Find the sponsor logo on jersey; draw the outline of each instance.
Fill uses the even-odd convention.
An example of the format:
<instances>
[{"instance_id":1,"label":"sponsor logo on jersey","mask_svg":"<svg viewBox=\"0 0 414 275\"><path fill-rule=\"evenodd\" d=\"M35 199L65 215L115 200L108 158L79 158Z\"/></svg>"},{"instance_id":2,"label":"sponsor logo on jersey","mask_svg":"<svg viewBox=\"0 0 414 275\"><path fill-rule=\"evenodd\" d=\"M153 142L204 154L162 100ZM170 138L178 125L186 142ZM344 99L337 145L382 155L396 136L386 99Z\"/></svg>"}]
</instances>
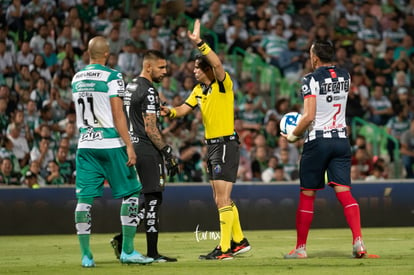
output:
<instances>
[{"instance_id":1,"label":"sponsor logo on jersey","mask_svg":"<svg viewBox=\"0 0 414 275\"><path fill-rule=\"evenodd\" d=\"M147 95L147 98L149 102L151 105L154 104L155 104L156 100L155 96L153 95Z\"/></svg>"},{"instance_id":2,"label":"sponsor logo on jersey","mask_svg":"<svg viewBox=\"0 0 414 275\"><path fill-rule=\"evenodd\" d=\"M309 88L307 84L303 84L305 85L302 85L302 90L304 93L308 91Z\"/></svg>"},{"instance_id":3,"label":"sponsor logo on jersey","mask_svg":"<svg viewBox=\"0 0 414 275\"><path fill-rule=\"evenodd\" d=\"M100 78L102 74L101 72L95 71L87 71L85 72L81 72L75 75L75 79L86 77L91 78Z\"/></svg>"},{"instance_id":4,"label":"sponsor logo on jersey","mask_svg":"<svg viewBox=\"0 0 414 275\"><path fill-rule=\"evenodd\" d=\"M342 123L340 124L328 126L324 126L324 130L326 131L329 130L338 129L336 130L341 130L346 126L342 124Z\"/></svg>"},{"instance_id":5,"label":"sponsor logo on jersey","mask_svg":"<svg viewBox=\"0 0 414 275\"><path fill-rule=\"evenodd\" d=\"M129 132L131 143L139 143L140 140L138 136L137 138L132 131L129 131Z\"/></svg>"},{"instance_id":6,"label":"sponsor logo on jersey","mask_svg":"<svg viewBox=\"0 0 414 275\"><path fill-rule=\"evenodd\" d=\"M124 100L124 104L125 106L129 106L131 105L132 93L131 94L130 90L127 89L127 91L126 89L123 95Z\"/></svg>"},{"instance_id":7,"label":"sponsor logo on jersey","mask_svg":"<svg viewBox=\"0 0 414 275\"><path fill-rule=\"evenodd\" d=\"M138 86L136 83L128 83L126 88L128 91L132 91L131 92L136 90Z\"/></svg>"},{"instance_id":8,"label":"sponsor logo on jersey","mask_svg":"<svg viewBox=\"0 0 414 275\"><path fill-rule=\"evenodd\" d=\"M349 90L349 81L338 81L336 82L326 83L322 83L321 85L321 89L320 93L322 94L333 93L348 92Z\"/></svg>"},{"instance_id":9,"label":"sponsor logo on jersey","mask_svg":"<svg viewBox=\"0 0 414 275\"><path fill-rule=\"evenodd\" d=\"M93 91L94 91L95 85L96 87L96 82L78 82L77 84L76 82L75 88L78 92Z\"/></svg>"},{"instance_id":10,"label":"sponsor logo on jersey","mask_svg":"<svg viewBox=\"0 0 414 275\"><path fill-rule=\"evenodd\" d=\"M87 70L85 71L81 71L75 74L74 78L72 82L72 83L75 82L84 80L101 81L107 81L108 77L112 74L111 73L110 71L100 70Z\"/></svg>"},{"instance_id":11,"label":"sponsor logo on jersey","mask_svg":"<svg viewBox=\"0 0 414 275\"><path fill-rule=\"evenodd\" d=\"M103 138L103 132L101 131L94 132L93 128L89 128L87 131L87 133L80 134L80 142L89 141L102 140Z\"/></svg>"},{"instance_id":12,"label":"sponsor logo on jersey","mask_svg":"<svg viewBox=\"0 0 414 275\"><path fill-rule=\"evenodd\" d=\"M330 95L326 96L326 101L328 102L337 101L346 100L346 96L345 95L341 96L337 96Z\"/></svg>"}]
</instances>

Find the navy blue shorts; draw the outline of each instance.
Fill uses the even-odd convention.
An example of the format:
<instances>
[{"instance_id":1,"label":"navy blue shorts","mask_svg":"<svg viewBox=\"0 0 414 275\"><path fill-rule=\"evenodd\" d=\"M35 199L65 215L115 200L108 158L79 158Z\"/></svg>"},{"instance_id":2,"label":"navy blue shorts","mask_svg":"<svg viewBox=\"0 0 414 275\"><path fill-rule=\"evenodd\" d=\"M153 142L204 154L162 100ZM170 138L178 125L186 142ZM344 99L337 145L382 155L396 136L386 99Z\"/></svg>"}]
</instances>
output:
<instances>
[{"instance_id":1,"label":"navy blue shorts","mask_svg":"<svg viewBox=\"0 0 414 275\"><path fill-rule=\"evenodd\" d=\"M351 184L350 174L351 162L351 149L349 141L347 138L318 138L304 144L300 165L300 183L301 189L319 190L325 188L325 172L327 172L327 183L330 185L339 185L350 186Z\"/></svg>"},{"instance_id":2,"label":"navy blue shorts","mask_svg":"<svg viewBox=\"0 0 414 275\"><path fill-rule=\"evenodd\" d=\"M237 178L237 174L239 163L240 153L239 144L237 140L228 141L221 143L216 144L208 145L208 153L207 165L209 177L210 180L222 180L230 182L235 182Z\"/></svg>"}]
</instances>

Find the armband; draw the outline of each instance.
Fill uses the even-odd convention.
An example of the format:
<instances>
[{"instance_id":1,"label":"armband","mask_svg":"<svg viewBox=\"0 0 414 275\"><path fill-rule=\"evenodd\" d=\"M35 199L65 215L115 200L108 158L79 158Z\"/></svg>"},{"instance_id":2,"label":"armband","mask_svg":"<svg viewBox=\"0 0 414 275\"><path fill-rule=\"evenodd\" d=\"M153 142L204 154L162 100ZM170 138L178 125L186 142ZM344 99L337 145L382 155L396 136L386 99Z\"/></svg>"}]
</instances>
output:
<instances>
[{"instance_id":1,"label":"armband","mask_svg":"<svg viewBox=\"0 0 414 275\"><path fill-rule=\"evenodd\" d=\"M208 44L203 41L201 41L201 42L197 44L197 46L202 55L207 55L211 50L211 49Z\"/></svg>"},{"instance_id":2,"label":"armband","mask_svg":"<svg viewBox=\"0 0 414 275\"><path fill-rule=\"evenodd\" d=\"M170 111L170 112L168 116L170 119L174 119L176 117L177 113L177 112L175 108L171 108Z\"/></svg>"},{"instance_id":3,"label":"armband","mask_svg":"<svg viewBox=\"0 0 414 275\"><path fill-rule=\"evenodd\" d=\"M196 46L199 47L201 46L206 42L202 40L198 43L197 44Z\"/></svg>"}]
</instances>

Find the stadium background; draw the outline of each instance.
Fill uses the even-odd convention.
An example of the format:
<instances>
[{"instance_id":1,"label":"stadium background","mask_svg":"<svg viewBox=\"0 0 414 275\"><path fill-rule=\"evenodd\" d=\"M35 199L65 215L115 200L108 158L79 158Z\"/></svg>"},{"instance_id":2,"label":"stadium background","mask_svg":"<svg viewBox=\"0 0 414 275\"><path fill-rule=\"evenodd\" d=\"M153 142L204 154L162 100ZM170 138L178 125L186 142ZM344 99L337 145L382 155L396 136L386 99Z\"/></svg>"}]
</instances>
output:
<instances>
[{"instance_id":1,"label":"stadium background","mask_svg":"<svg viewBox=\"0 0 414 275\"><path fill-rule=\"evenodd\" d=\"M73 233L73 211L75 203L73 186L43 186L37 190L0 186L0 215L1 219L0 234L30 234ZM297 185L289 182L264 184L259 180L255 182L236 183L234 198L240 207L242 223L249 229L294 228L295 205L297 205ZM358 182L354 188L355 196L361 204L363 226L413 226L413 208L414 183L400 179L399 180ZM190 184L175 183L169 185L165 193L165 206L162 210L162 231L193 231L199 224L201 229L213 230L217 227L215 210L209 185L188 183ZM239 105L244 104L245 84L255 83L260 90L260 94L268 103L269 110L273 108L273 104L282 97L288 98L291 107L300 105L297 83L288 82L277 68L270 65L256 54L236 47L234 54L225 54L226 66L240 83L237 93L240 97ZM119 5L125 13L122 20L137 17L137 6L147 5L151 22L157 11L169 17L172 24L182 21L188 26L192 20L191 16L180 12L183 6L179 6L180 1L114 1L105 1L112 8ZM371 146L373 159L380 157L389 157L386 148L387 141L396 142L396 138L386 132L386 127L368 121L368 111L363 118L355 117L351 124L353 140L359 134L364 135ZM345 221L330 189L328 189L320 193L320 197L317 203L318 210L314 223L314 227L345 227ZM107 189L104 199L99 200L93 208L95 228L104 232L118 231L117 223L106 223L107 218L116 221L118 216L117 201L111 199ZM405 175L402 172L399 151L394 149L394 162L390 163L389 178L401 178ZM226 44L220 43L219 38L214 31L206 30L212 47L224 54L228 49ZM11 89L10 99L19 100L19 96L14 89L14 75L2 75L0 79L1 85L9 85ZM1 21L2 31L6 31L6 36L18 46L18 33L11 28L4 28L9 23ZM312 1L312 5L319 5L314 11L325 11L330 2L336 2L338 10L340 1ZM381 1L382 8L393 9L399 14L403 11L412 16L412 4L404 9L388 6ZM2 1L2 16L13 1ZM207 12L210 1L201 1L200 14L202 9ZM63 21L56 27L55 40L63 27ZM172 79L173 85L178 93L181 83ZM8 125L2 125L1 135L5 136ZM77 1L48 1L59 4L67 2L77 3ZM61 133L53 133L53 137L58 141ZM309 1L288 1L290 9L293 3ZM49 88L60 88L58 84L52 83ZM269 5L276 6L277 1L269 1ZM362 1L353 1L359 5L366 4ZM401 4L405 1L395 1L397 6ZM220 1L233 4L237 1ZM150 29L148 20L145 27ZM120 22L118 18L111 23ZM353 68L360 68L358 63ZM296 11L289 10L292 15ZM25 4L31 1L21 1ZM251 1L255 4L261 1ZM411 89L408 94L412 96ZM187 3L191 1L181 1Z\"/></svg>"},{"instance_id":2,"label":"stadium background","mask_svg":"<svg viewBox=\"0 0 414 275\"><path fill-rule=\"evenodd\" d=\"M73 195L73 187L61 187L59 188L44 188L35 190L23 189L2 189L0 193L0 216L2 220L0 228L0 235L39 234L69 234L74 232L73 213L76 202ZM237 185L234 189L233 197L240 209L241 220L243 227L247 230L280 229L293 229L295 225L295 216L298 194L298 183L263 184L255 183L244 183ZM359 182L354 184L353 192L360 205L362 223L363 227L414 226L414 182L403 181L371 182ZM216 211L211 195L210 186L206 184L177 184L166 189L160 220L160 230L164 232L176 232L181 231L194 232L198 226L198 231L218 231L218 224ZM342 208L337 202L331 188L319 192L315 205L316 213L313 223L313 228L337 228L346 227L346 222L343 217ZM96 200L92 209L93 216L94 232L99 233L119 232L119 223L115 222L119 217L119 201L111 198L110 189L106 188L103 198Z\"/></svg>"}]
</instances>

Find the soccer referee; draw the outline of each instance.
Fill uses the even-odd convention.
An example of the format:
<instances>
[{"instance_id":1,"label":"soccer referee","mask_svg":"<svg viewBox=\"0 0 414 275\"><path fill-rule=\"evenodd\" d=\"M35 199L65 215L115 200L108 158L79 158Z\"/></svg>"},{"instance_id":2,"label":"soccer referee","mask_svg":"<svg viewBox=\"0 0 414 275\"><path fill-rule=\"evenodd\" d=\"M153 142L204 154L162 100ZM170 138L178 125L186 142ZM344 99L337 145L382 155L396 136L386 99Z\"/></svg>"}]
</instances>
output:
<instances>
[{"instance_id":1,"label":"soccer referee","mask_svg":"<svg viewBox=\"0 0 414 275\"><path fill-rule=\"evenodd\" d=\"M214 198L219 212L221 238L219 245L206 255L201 255L199 259L214 260L222 260L233 259L233 256L251 250L250 246L242 231L237 208L231 198L231 191L236 178L239 161L239 146L238 137L234 130L234 100L233 83L228 73L224 71L223 65L216 54L200 37L200 22L197 18L194 24L193 32L188 31L188 37L197 47L201 54L195 60L194 74L199 83L195 86L192 92L182 105L171 109L162 105L162 114L172 119L186 115L198 106L201 110L205 133L205 141L208 147L207 167Z\"/></svg>"}]
</instances>

